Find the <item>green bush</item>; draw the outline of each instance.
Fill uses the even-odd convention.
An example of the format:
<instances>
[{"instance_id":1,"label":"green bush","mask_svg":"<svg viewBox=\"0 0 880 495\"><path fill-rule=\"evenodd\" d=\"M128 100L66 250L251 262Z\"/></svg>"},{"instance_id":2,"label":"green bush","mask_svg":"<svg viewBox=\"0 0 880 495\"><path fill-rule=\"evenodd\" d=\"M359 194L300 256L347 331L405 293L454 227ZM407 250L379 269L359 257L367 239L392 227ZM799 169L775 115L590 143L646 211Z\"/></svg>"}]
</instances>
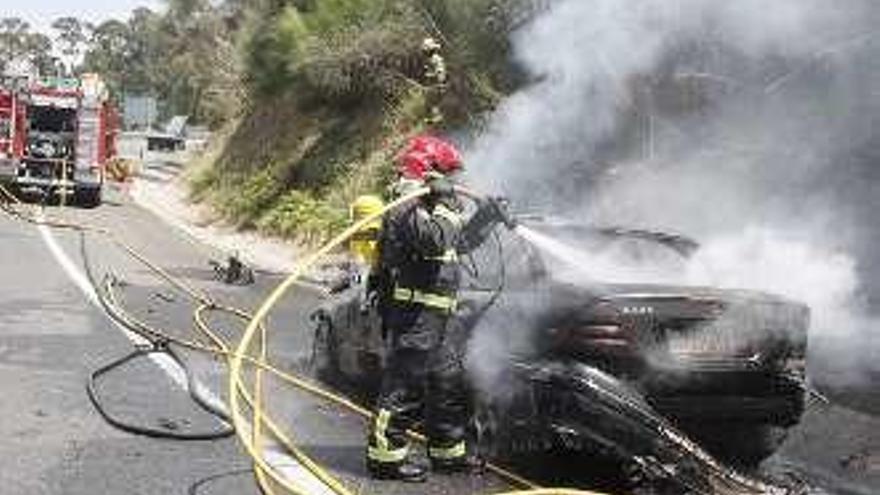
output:
<instances>
[{"instance_id":1,"label":"green bush","mask_svg":"<svg viewBox=\"0 0 880 495\"><path fill-rule=\"evenodd\" d=\"M218 174L215 168L205 168L194 174L189 180L189 186L190 198L196 201L201 201L207 197L215 186L218 180Z\"/></svg>"},{"instance_id":2,"label":"green bush","mask_svg":"<svg viewBox=\"0 0 880 495\"><path fill-rule=\"evenodd\" d=\"M216 204L225 215L231 218L241 226L249 227L254 226L254 222L266 208L270 206L273 202L282 192L281 184L274 176L271 169L267 169L249 177L229 177L221 188L221 197L225 200Z\"/></svg>"},{"instance_id":3,"label":"green bush","mask_svg":"<svg viewBox=\"0 0 880 495\"><path fill-rule=\"evenodd\" d=\"M393 94L406 78L416 76L420 43L426 32L415 11L404 1L329 0L317 3L313 10L303 12L289 5L276 16L267 20L263 29L255 33L246 50L249 79L257 95L264 98L273 97L290 88L326 103L348 104L368 96Z\"/></svg>"},{"instance_id":4,"label":"green bush","mask_svg":"<svg viewBox=\"0 0 880 495\"><path fill-rule=\"evenodd\" d=\"M212 170L193 179L193 189L197 196L209 199L223 215L242 226L255 226L262 231L314 243L325 239L345 224L347 204L360 194L381 192L393 178L393 158L408 136L427 130L426 118L434 105L424 86L422 41L427 35L440 39L449 70L448 88L440 103L445 126L452 128L477 122L480 115L494 106L516 81L508 57L505 5L524 0L293 0L248 23L241 47L248 98L246 109L214 158Z\"/></svg>"},{"instance_id":5,"label":"green bush","mask_svg":"<svg viewBox=\"0 0 880 495\"><path fill-rule=\"evenodd\" d=\"M332 206L326 200L318 199L310 193L296 190L291 190L284 194L257 222L257 227L264 232L285 237L295 238L307 244L317 244L343 229L347 222L347 213L345 209Z\"/></svg>"}]
</instances>

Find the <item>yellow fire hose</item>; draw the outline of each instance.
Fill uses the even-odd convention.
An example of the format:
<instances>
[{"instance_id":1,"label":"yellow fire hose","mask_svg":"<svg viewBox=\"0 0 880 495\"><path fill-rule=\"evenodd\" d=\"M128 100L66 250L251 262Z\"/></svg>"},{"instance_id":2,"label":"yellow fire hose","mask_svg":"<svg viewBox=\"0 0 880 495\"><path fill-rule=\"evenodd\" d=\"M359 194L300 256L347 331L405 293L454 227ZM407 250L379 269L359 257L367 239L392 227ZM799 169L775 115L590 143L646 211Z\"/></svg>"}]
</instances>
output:
<instances>
[{"instance_id":1,"label":"yellow fire hose","mask_svg":"<svg viewBox=\"0 0 880 495\"><path fill-rule=\"evenodd\" d=\"M365 226L380 218L390 210L427 193L427 188L416 191L389 204L381 211L356 223L311 255L281 282L253 315L237 308L217 304L207 295L175 278L118 237L110 229L78 223L38 218L25 214L9 206L10 202L20 206L24 204L4 186L0 184L0 192L6 201L2 202L2 210L12 217L31 224L93 233L105 237L155 274L198 303L193 316L195 328L210 341L211 345L170 335L130 316L119 310L117 315L140 331L190 349L222 356L227 359L230 374L229 387L230 413L236 433L254 463L257 481L265 492L271 495L276 493L271 486L272 481L291 494L308 495L308 491L287 479L265 460L262 453L263 427L305 468L337 495L351 495L351 491L298 447L293 440L262 408L262 373L269 373L296 388L369 419L373 413L348 399L327 390L305 379L280 370L268 362L266 339L268 330L264 322L270 311L309 269ZM604 495L596 492L566 488L543 488L496 465L488 464L488 469L511 483L525 488L525 490L504 492L496 495ZM205 315L210 312L223 312L249 322L235 350L231 350L229 344L209 327ZM244 364L252 366L255 371L253 395L248 389L243 378ZM110 305L118 309L121 305L110 287L105 287ZM259 357L253 357L248 351L257 336ZM242 404L251 409L252 419L250 425L241 410ZM424 437L416 433L410 433L416 439L424 442ZM462 188L462 193L474 195Z\"/></svg>"}]
</instances>

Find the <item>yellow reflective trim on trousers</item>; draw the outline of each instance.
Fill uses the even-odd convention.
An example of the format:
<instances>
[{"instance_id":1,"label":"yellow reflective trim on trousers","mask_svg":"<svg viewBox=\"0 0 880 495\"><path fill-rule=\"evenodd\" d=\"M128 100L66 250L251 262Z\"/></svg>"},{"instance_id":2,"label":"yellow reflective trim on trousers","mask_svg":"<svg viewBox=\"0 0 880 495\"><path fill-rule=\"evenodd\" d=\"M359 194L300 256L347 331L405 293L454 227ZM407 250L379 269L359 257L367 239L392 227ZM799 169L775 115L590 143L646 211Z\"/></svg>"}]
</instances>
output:
<instances>
[{"instance_id":1,"label":"yellow reflective trim on trousers","mask_svg":"<svg viewBox=\"0 0 880 495\"><path fill-rule=\"evenodd\" d=\"M448 448L433 447L428 448L428 455L432 458L440 460L447 460L460 458L466 455L466 445L464 441L462 441Z\"/></svg>"},{"instance_id":2,"label":"yellow reflective trim on trousers","mask_svg":"<svg viewBox=\"0 0 880 495\"><path fill-rule=\"evenodd\" d=\"M464 222L462 216L447 207L442 204L439 204L434 207L433 214L445 219L451 223L458 228L461 228Z\"/></svg>"},{"instance_id":3,"label":"yellow reflective trim on trousers","mask_svg":"<svg viewBox=\"0 0 880 495\"><path fill-rule=\"evenodd\" d=\"M429 307L437 309L453 311L457 308L457 302L455 298L436 294L425 293L417 290L403 288L397 287L394 291L393 297L395 301L417 303Z\"/></svg>"},{"instance_id":4,"label":"yellow reflective trim on trousers","mask_svg":"<svg viewBox=\"0 0 880 495\"><path fill-rule=\"evenodd\" d=\"M409 453L409 446L405 446L398 449L385 449L377 447L368 446L367 451L367 457L372 460L382 463L396 463L404 461L407 457Z\"/></svg>"},{"instance_id":5,"label":"yellow reflective trim on trousers","mask_svg":"<svg viewBox=\"0 0 880 495\"><path fill-rule=\"evenodd\" d=\"M425 258L431 261L438 261L448 263L458 262L458 252L454 249L450 249L441 255L429 257Z\"/></svg>"},{"instance_id":6,"label":"yellow reflective trim on trousers","mask_svg":"<svg viewBox=\"0 0 880 495\"><path fill-rule=\"evenodd\" d=\"M384 450L388 450L387 428L391 418L391 412L386 409L381 409L377 415L375 421L375 425L374 438L379 449Z\"/></svg>"}]
</instances>

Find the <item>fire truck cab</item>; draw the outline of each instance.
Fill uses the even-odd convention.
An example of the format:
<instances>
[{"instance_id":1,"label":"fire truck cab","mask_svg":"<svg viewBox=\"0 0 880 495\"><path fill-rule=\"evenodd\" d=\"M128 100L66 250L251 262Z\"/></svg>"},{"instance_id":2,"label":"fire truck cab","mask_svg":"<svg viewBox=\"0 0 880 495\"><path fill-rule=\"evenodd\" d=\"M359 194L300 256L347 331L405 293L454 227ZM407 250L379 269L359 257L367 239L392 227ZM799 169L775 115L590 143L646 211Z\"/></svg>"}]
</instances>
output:
<instances>
[{"instance_id":1,"label":"fire truck cab","mask_svg":"<svg viewBox=\"0 0 880 495\"><path fill-rule=\"evenodd\" d=\"M8 81L0 87L0 180L22 193L37 193L49 198L59 198L63 201L76 202L85 206L98 206L101 201L105 163L115 155L116 123L118 119L114 108L110 103L105 85L94 75L86 75L78 79L53 78L36 81Z\"/></svg>"}]
</instances>

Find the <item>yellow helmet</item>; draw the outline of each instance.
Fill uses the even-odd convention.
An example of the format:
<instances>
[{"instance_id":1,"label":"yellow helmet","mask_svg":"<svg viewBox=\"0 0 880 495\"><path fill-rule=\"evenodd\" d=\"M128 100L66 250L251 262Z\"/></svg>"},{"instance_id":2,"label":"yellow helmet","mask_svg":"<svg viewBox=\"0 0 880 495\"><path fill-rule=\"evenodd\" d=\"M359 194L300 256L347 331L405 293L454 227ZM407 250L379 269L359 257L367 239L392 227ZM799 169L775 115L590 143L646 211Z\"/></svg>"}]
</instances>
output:
<instances>
[{"instance_id":1,"label":"yellow helmet","mask_svg":"<svg viewBox=\"0 0 880 495\"><path fill-rule=\"evenodd\" d=\"M354 223L373 215L377 214L382 211L385 205L383 200L379 197L375 195L362 195L355 199L350 206L350 220ZM381 221L377 219L377 225L381 223ZM372 221L370 225L371 227L373 225Z\"/></svg>"}]
</instances>

